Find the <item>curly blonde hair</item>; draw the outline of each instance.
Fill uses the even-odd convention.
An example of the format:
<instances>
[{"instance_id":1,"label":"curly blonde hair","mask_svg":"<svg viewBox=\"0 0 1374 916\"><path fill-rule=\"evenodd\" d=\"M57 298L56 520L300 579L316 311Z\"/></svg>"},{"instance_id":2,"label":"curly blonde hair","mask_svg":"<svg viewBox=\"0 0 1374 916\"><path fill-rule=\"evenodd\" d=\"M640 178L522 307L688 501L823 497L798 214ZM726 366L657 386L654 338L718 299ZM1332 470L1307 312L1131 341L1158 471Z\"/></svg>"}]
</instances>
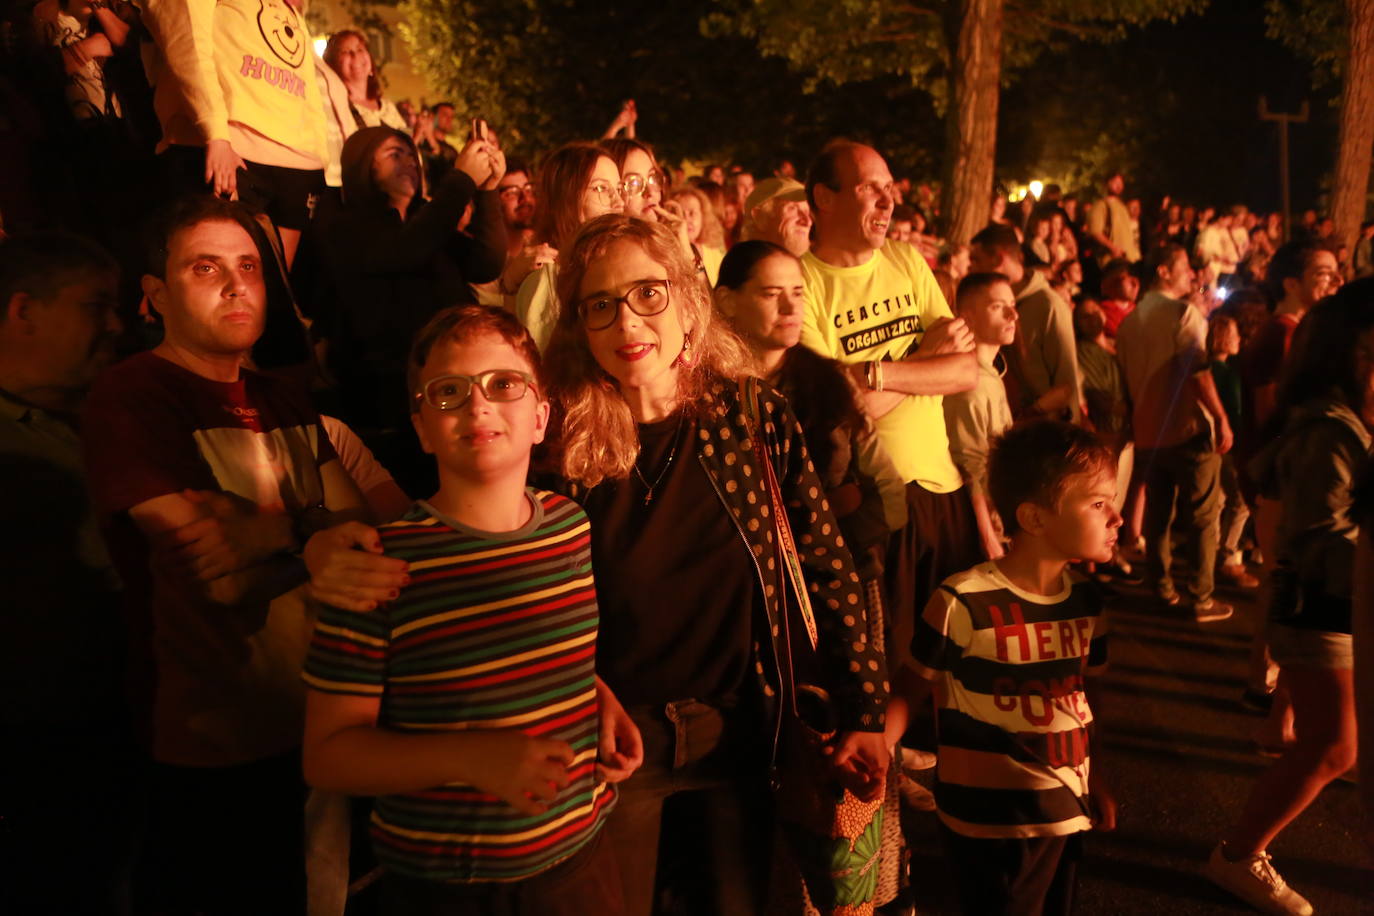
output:
<instances>
[{"instance_id":1,"label":"curly blonde hair","mask_svg":"<svg viewBox=\"0 0 1374 916\"><path fill-rule=\"evenodd\" d=\"M694 240L698 246L725 249L724 229L717 211L707 194L698 188L689 185L673 190L668 196L668 200L678 200L685 197L694 197L698 202L702 216L702 222L698 239Z\"/></svg>"},{"instance_id":2,"label":"curly blonde hair","mask_svg":"<svg viewBox=\"0 0 1374 916\"><path fill-rule=\"evenodd\" d=\"M613 377L594 358L576 307L577 292L590 265L604 256L613 245L622 241L634 243L666 269L672 292L672 306L681 310L682 322L690 335L695 361L679 364L677 394L682 407L706 403L710 379L757 375L753 356L743 341L714 312L711 295L692 260L685 256L675 234L662 224L620 214L606 214L584 224L568 250L561 254L557 285L559 312L545 357L551 397L559 407L561 423L556 447L563 476L590 488L604 480L628 478L640 449L637 424Z\"/></svg>"}]
</instances>

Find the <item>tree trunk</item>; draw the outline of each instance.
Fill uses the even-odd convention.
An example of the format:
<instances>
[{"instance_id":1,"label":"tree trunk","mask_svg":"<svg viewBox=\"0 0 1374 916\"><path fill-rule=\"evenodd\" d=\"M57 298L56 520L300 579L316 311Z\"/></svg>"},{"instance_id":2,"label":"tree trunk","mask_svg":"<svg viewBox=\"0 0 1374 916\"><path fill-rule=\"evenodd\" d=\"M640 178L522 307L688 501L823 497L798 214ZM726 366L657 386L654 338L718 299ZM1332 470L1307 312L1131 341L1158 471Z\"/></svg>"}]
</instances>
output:
<instances>
[{"instance_id":1,"label":"tree trunk","mask_svg":"<svg viewBox=\"0 0 1374 916\"><path fill-rule=\"evenodd\" d=\"M1361 223L1365 216L1374 145L1374 0L1345 0L1349 40L1340 110L1339 142L1333 188L1331 215L1335 223L1336 236L1353 253Z\"/></svg>"},{"instance_id":2,"label":"tree trunk","mask_svg":"<svg viewBox=\"0 0 1374 916\"><path fill-rule=\"evenodd\" d=\"M1003 35L1003 0L957 0L946 24L946 38L950 53L949 103L945 118L947 131L943 199L947 238L951 244L963 244L986 225L989 217L994 173ZM1350 2L1370 2L1374 0L1350 0Z\"/></svg>"}]
</instances>

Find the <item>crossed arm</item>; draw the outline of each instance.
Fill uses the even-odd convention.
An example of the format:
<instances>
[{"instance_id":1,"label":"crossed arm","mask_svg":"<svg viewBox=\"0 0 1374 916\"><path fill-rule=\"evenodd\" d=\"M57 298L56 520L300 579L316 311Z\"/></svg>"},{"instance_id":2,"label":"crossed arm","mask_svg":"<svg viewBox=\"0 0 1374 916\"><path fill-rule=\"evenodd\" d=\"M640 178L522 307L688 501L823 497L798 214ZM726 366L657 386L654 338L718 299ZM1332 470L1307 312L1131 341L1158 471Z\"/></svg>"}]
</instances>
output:
<instances>
[{"instance_id":1,"label":"crossed arm","mask_svg":"<svg viewBox=\"0 0 1374 916\"><path fill-rule=\"evenodd\" d=\"M128 509L130 518L151 542L156 563L178 585L200 599L221 606L257 605L303 583L306 575L292 554L303 546L296 535L301 528L321 527L367 515L363 498L337 459L320 467L325 505L295 514L266 510L230 493L190 490L153 497Z\"/></svg>"},{"instance_id":2,"label":"crossed arm","mask_svg":"<svg viewBox=\"0 0 1374 916\"><path fill-rule=\"evenodd\" d=\"M867 368L865 363L850 364L849 369L863 393L864 409L873 417L880 417L891 411L909 395L946 395L968 390L977 384L977 363L973 351L973 337L962 318L946 318L935 322L925 333L915 353L902 360L883 363L883 391L867 390Z\"/></svg>"}]
</instances>

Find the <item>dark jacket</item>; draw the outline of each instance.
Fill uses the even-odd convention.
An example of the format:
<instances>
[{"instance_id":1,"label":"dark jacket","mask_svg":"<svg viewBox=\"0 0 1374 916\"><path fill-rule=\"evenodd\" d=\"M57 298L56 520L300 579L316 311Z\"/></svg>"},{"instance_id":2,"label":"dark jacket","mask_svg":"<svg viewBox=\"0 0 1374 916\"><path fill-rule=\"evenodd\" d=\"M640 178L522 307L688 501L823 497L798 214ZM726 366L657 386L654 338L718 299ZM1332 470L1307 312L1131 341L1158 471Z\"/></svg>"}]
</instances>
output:
<instances>
[{"instance_id":1,"label":"dark jacket","mask_svg":"<svg viewBox=\"0 0 1374 916\"><path fill-rule=\"evenodd\" d=\"M798 677L826 687L834 696L840 731L882 731L889 692L885 660L868 638L864 596L855 566L824 495L823 485L806 453L803 430L783 395L762 386L763 434L788 511L788 517L799 549L819 635L819 651L814 659L803 658L809 646L798 610L790 609L788 619L798 651ZM710 402L700 420L697 457L753 558L765 615L754 620L753 649L761 690L772 714L777 714L778 667L768 629L776 624L784 609L776 585L781 559L776 555L769 499L756 459L737 383L718 379L710 388ZM575 500L586 494L586 489L574 483L564 487Z\"/></svg>"},{"instance_id":2,"label":"dark jacket","mask_svg":"<svg viewBox=\"0 0 1374 916\"><path fill-rule=\"evenodd\" d=\"M369 428L409 425L404 379L406 360L413 337L435 312L452 305L475 303L470 284L494 280L503 269L506 246L504 223L496 191L478 191L468 175L455 169L436 188L428 202L417 194L403 220L372 183L371 170L374 151L388 137L410 138L388 127L361 129L349 137L342 151L343 205L336 215L310 230L311 255L323 264L324 285L310 297L318 335L329 339L329 363L342 388L342 398L351 424ZM456 228L469 202L475 207L467 233Z\"/></svg>"},{"instance_id":3,"label":"dark jacket","mask_svg":"<svg viewBox=\"0 0 1374 916\"><path fill-rule=\"evenodd\" d=\"M784 395L801 423L811 458L832 502L842 498L834 494L847 487L856 487L860 501L857 507L837 518L860 573L865 578L880 578L888 536L906 524L905 486L851 392L852 386L839 363L800 345L789 348L773 381Z\"/></svg>"},{"instance_id":4,"label":"dark jacket","mask_svg":"<svg viewBox=\"0 0 1374 916\"><path fill-rule=\"evenodd\" d=\"M1280 500L1282 512L1278 536L1271 617L1286 625L1344 633L1351 633L1351 595L1354 557L1360 529L1352 514L1354 483L1370 456L1371 433L1357 414L1338 396L1310 400L1289 412L1282 434L1258 453L1249 468L1264 495Z\"/></svg>"}]
</instances>

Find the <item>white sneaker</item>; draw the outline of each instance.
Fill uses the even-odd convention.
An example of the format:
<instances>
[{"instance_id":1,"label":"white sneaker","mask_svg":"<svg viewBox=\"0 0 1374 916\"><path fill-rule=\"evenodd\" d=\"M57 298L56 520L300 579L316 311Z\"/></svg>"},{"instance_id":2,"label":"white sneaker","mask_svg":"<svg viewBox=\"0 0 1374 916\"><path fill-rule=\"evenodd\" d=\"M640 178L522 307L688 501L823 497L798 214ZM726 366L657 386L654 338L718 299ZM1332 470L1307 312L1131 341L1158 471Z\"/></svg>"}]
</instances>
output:
<instances>
[{"instance_id":1,"label":"white sneaker","mask_svg":"<svg viewBox=\"0 0 1374 916\"><path fill-rule=\"evenodd\" d=\"M1227 859L1223 853L1223 844L1219 843L1212 853L1203 873L1215 883L1260 911L1278 916L1311 916L1313 908L1307 900L1290 888L1274 868L1267 852L1261 851L1258 855L1233 862Z\"/></svg>"}]
</instances>

